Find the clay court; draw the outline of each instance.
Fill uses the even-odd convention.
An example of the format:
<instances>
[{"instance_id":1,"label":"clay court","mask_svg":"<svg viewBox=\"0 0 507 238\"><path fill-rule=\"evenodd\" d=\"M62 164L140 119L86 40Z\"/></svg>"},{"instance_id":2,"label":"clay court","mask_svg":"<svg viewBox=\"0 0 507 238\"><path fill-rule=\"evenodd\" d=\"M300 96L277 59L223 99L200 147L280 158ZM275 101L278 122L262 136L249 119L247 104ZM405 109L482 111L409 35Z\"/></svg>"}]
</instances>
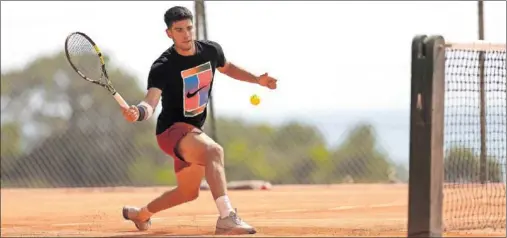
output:
<instances>
[{"instance_id":1,"label":"clay court","mask_svg":"<svg viewBox=\"0 0 507 238\"><path fill-rule=\"evenodd\" d=\"M212 236L217 216L216 209L209 191L202 191L200 196L196 201L159 213L154 217L152 227L148 232L138 232L132 223L122 220L121 207L126 204L141 206L168 188L152 188L43 189L1 189L2 205L2 236L91 236L114 237L159 236ZM408 193L406 185L356 185L274 186L272 190L254 190L230 191L230 196L241 217L258 228L258 233L252 236L406 236L407 198ZM500 236L506 232L482 233L473 232L469 236Z\"/></svg>"}]
</instances>

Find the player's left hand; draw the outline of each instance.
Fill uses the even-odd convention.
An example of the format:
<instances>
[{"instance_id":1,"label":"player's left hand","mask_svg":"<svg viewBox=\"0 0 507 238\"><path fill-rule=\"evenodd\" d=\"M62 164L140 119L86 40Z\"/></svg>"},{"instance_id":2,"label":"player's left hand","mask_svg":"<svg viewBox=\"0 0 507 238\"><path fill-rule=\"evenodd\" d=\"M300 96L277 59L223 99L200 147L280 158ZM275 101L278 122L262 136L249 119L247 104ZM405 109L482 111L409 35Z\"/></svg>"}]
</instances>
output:
<instances>
[{"instance_id":1,"label":"player's left hand","mask_svg":"<svg viewBox=\"0 0 507 238\"><path fill-rule=\"evenodd\" d=\"M258 81L259 85L266 87L270 89L276 89L277 87L277 80L269 76L268 73L265 73L258 77Z\"/></svg>"}]
</instances>

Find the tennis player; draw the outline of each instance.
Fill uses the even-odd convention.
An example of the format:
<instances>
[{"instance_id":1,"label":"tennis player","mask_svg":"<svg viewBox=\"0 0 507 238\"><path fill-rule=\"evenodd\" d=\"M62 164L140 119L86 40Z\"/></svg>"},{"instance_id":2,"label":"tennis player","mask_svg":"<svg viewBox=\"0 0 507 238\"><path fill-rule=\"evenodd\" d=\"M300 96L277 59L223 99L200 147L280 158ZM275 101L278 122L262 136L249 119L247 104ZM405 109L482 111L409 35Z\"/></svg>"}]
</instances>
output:
<instances>
[{"instance_id":1,"label":"tennis player","mask_svg":"<svg viewBox=\"0 0 507 238\"><path fill-rule=\"evenodd\" d=\"M223 148L203 132L202 127L205 122L207 114L207 105L212 88L214 75L216 70L232 78L242 81L260 85L275 90L277 86L277 80L265 74L256 76L227 61L221 46L217 42L194 39L193 15L187 8L176 6L166 11L164 18L167 27L166 32L168 37L173 40L173 45L161 54L153 63L148 76L147 94L142 102L122 111L125 118L128 122L144 121L151 117L160 99L162 103L162 110L158 118L156 128L156 135L159 147L167 154L173 158L177 182L177 187L161 195L142 207L126 206L122 209L124 218L133 222L139 231L147 230L151 225L151 217L156 213L193 200L199 196L200 184L204 176L208 183L219 213L219 217L216 224L216 234L256 234L255 228L240 219L227 194L226 179L224 168L224 152Z\"/></svg>"}]
</instances>

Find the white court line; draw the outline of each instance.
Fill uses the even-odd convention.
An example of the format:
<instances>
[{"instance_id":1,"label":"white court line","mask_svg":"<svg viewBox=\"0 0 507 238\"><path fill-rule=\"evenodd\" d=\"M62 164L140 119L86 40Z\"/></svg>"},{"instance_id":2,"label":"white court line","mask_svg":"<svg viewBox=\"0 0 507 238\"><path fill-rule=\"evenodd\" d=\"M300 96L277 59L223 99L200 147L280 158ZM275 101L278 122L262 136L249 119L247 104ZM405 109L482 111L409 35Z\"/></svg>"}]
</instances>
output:
<instances>
[{"instance_id":1,"label":"white court line","mask_svg":"<svg viewBox=\"0 0 507 238\"><path fill-rule=\"evenodd\" d=\"M344 219L330 218L298 218L284 219L280 218L278 219L271 219L263 221L256 221L256 224L260 223L263 224L269 224L276 223L283 224L287 223L290 224L295 222L296 221L310 221L326 223L336 223L337 220L346 220L347 222L356 221L377 221L380 219L376 218L348 218ZM404 221L407 219L397 218L383 218L382 221ZM181 221L184 222L184 220Z\"/></svg>"},{"instance_id":2,"label":"white court line","mask_svg":"<svg viewBox=\"0 0 507 238\"><path fill-rule=\"evenodd\" d=\"M385 207L400 206L404 206L407 204L403 203L386 203L386 204L368 205L363 205L345 206L341 206L328 209L331 210L335 210L333 211L340 210L348 210L366 208L378 208Z\"/></svg>"},{"instance_id":3,"label":"white court line","mask_svg":"<svg viewBox=\"0 0 507 238\"><path fill-rule=\"evenodd\" d=\"M332 211L349 210L365 208L374 208L383 207L398 206L402 206L406 205L405 203L394 202L390 203L381 204L373 205L354 205L342 206L324 209L285 209L270 211L250 212L240 213L246 215L250 215L272 213L280 213L301 212L324 211ZM155 217L151 219L154 221L159 221L172 220L176 222L181 222L188 221L197 217L200 219L205 218L215 218L219 215L215 214L205 214L201 215L179 215L171 217ZM57 226L55 227L66 226L91 225L93 225L101 222L86 222L82 223L63 223L53 224L50 226ZM128 220L125 220L122 222L127 223L132 222ZM267 223L275 219L268 219ZM358 218L357 220L366 220L364 219ZM303 220L309 220L307 219L300 219ZM325 218L319 220L325 220ZM291 218L292 220L296 218Z\"/></svg>"},{"instance_id":4,"label":"white court line","mask_svg":"<svg viewBox=\"0 0 507 238\"><path fill-rule=\"evenodd\" d=\"M86 222L88 223L68 223L54 224L50 225L53 226L71 226L86 225L90 225L95 224L97 223L92 223Z\"/></svg>"},{"instance_id":5,"label":"white court line","mask_svg":"<svg viewBox=\"0 0 507 238\"><path fill-rule=\"evenodd\" d=\"M276 210L271 212L276 213L284 213L299 212L306 212L310 210L308 209L287 209L285 210Z\"/></svg>"},{"instance_id":6,"label":"white court line","mask_svg":"<svg viewBox=\"0 0 507 238\"><path fill-rule=\"evenodd\" d=\"M329 210L335 211L336 210L348 210L361 208L365 208L368 206L340 206L338 207L330 208Z\"/></svg>"},{"instance_id":7,"label":"white court line","mask_svg":"<svg viewBox=\"0 0 507 238\"><path fill-rule=\"evenodd\" d=\"M391 203L383 204L373 205L369 206L373 208L385 207L400 206L408 206L408 204L407 203L395 202Z\"/></svg>"}]
</instances>

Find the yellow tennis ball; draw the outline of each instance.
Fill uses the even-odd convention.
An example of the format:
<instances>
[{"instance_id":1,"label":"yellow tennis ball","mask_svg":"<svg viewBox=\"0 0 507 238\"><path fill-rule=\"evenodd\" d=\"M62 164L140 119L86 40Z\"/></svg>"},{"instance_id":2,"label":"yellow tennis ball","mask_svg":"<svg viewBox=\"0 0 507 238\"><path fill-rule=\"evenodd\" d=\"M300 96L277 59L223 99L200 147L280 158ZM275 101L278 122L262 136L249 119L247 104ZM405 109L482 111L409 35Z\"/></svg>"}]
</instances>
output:
<instances>
[{"instance_id":1,"label":"yellow tennis ball","mask_svg":"<svg viewBox=\"0 0 507 238\"><path fill-rule=\"evenodd\" d=\"M258 105L260 102L260 98L256 95L255 94L250 97L250 101L252 105Z\"/></svg>"}]
</instances>

